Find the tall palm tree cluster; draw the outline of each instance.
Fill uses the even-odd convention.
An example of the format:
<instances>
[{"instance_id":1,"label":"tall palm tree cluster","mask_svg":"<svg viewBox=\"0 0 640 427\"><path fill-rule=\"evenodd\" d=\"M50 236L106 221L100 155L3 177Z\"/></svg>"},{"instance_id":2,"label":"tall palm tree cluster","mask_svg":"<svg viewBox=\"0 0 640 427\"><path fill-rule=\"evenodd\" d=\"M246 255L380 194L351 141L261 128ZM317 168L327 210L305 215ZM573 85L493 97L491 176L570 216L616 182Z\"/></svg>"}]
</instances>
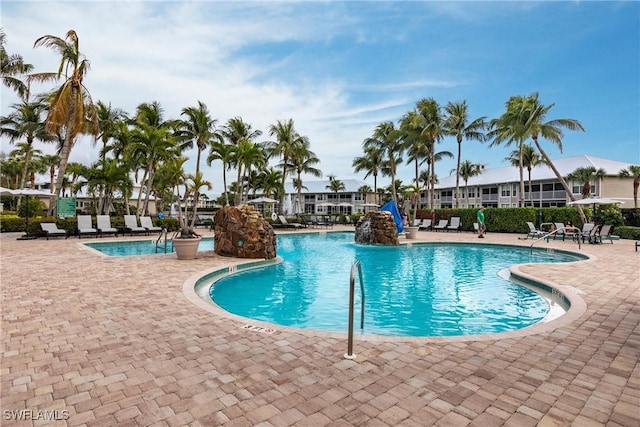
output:
<instances>
[{"instance_id":1,"label":"tall palm tree cluster","mask_svg":"<svg viewBox=\"0 0 640 427\"><path fill-rule=\"evenodd\" d=\"M520 206L525 206L524 176L523 172L526 167L530 175L531 168L542 162L548 164L562 183L570 198L575 199L564 178L559 173L541 144L539 139L545 139L555 144L562 151L562 129L585 131L582 125L575 119L547 119L548 112L554 105L545 106L540 102L538 92L527 96L513 96L505 103L505 112L498 118L489 120L485 117L470 119L467 101L449 102L442 108L433 98L426 98L417 102L414 109L400 118L397 125L390 121L379 124L374 130L371 137L365 139L362 143L364 154L354 159L353 166L356 172L362 171L374 178L374 191L378 193L377 180L379 174L390 177L389 198L398 202L400 192L403 200L409 200L412 206L418 207L419 199L416 195L423 191L426 195L426 208L434 209L435 203L435 185L438 179L435 170L436 162L446 157L454 158L454 154L448 151L439 151L437 145L447 137L455 138L457 146L457 166L453 172L456 176L455 207L460 207L460 177L467 186L467 180L483 172L484 165L462 159L462 141L491 141L491 145L515 145L517 148L508 160L520 169ZM401 181L396 180L398 166L405 160L413 165L415 176L413 185L403 186ZM525 142L530 139L534 142L535 148Z\"/></svg>"},{"instance_id":2,"label":"tall palm tree cluster","mask_svg":"<svg viewBox=\"0 0 640 427\"><path fill-rule=\"evenodd\" d=\"M238 204L247 199L250 192L276 197L283 203L286 178L291 177L301 202L302 174L323 175L316 166L320 161L311 149L308 138L297 133L292 119L278 121L269 128L270 141L256 141L263 134L239 117L232 118L219 127L204 102L198 100L197 105L183 108L178 119L165 119L163 108L158 101L139 104L133 116L102 101L94 103L83 82L91 64L79 51L79 37L71 29L64 38L48 35L38 38L33 46L53 49L61 56L58 72L34 73L32 65L26 64L20 55L6 53L5 34L0 31L0 55L3 84L16 92L21 102L11 105L11 114L0 118L0 136L7 138L17 148L8 154L0 153L2 185L12 188L25 187L39 173L49 173L52 191L56 196L52 201L50 211L54 215L56 198L84 190L93 197L97 213L107 213L113 210L113 202L116 197L124 198L127 214L135 182L140 182L141 190L135 203L137 213L148 213L153 196L160 210L182 198L197 206L202 188L211 188L201 169L203 157L209 166L216 161L222 162L224 191L220 203ZM68 161L71 151L82 135L92 136L94 146L99 145L99 158L88 167ZM31 98L30 89L33 82L60 82L52 91ZM57 155L45 155L33 146L36 141L57 144ZM187 173L185 151L196 149L195 173ZM227 186L227 172L233 168L237 172L236 181ZM280 162L271 168L268 161L274 157Z\"/></svg>"}]
</instances>

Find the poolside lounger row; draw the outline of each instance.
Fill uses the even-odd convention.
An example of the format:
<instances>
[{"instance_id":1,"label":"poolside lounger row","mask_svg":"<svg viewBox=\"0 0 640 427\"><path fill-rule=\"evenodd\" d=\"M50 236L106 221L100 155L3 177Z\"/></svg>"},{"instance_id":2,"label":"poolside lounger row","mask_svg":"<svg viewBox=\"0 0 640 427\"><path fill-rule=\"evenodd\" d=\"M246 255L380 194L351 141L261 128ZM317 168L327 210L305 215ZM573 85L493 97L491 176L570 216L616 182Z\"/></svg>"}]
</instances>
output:
<instances>
[{"instance_id":1,"label":"poolside lounger row","mask_svg":"<svg viewBox=\"0 0 640 427\"><path fill-rule=\"evenodd\" d=\"M433 228L434 231L442 230L445 231L458 231L458 232L462 231L462 225L460 217L451 217L450 221L445 219L439 220L438 224L434 225Z\"/></svg>"}]
</instances>

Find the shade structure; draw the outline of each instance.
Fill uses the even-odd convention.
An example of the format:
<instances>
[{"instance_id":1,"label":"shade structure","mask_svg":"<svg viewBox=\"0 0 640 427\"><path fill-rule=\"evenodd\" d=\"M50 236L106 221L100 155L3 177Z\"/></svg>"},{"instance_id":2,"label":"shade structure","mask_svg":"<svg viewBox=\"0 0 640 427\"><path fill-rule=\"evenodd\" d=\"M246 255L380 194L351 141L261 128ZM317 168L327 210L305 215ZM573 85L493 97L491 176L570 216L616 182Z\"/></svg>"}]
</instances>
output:
<instances>
[{"instance_id":1,"label":"shade structure","mask_svg":"<svg viewBox=\"0 0 640 427\"><path fill-rule=\"evenodd\" d=\"M10 189L3 187L0 186L0 196L12 196L16 195L14 192L15 190Z\"/></svg>"},{"instance_id":2,"label":"shade structure","mask_svg":"<svg viewBox=\"0 0 640 427\"><path fill-rule=\"evenodd\" d=\"M590 198L586 198L566 203L569 205L589 205L593 204L594 205L599 204L597 205L610 204L624 204L625 202L609 198L592 197Z\"/></svg>"},{"instance_id":3,"label":"shade structure","mask_svg":"<svg viewBox=\"0 0 640 427\"><path fill-rule=\"evenodd\" d=\"M595 214L596 205L617 204L624 204L625 202L618 200L607 198L593 197L581 199L567 203L568 205L583 206L593 205L593 210Z\"/></svg>"},{"instance_id":4,"label":"shade structure","mask_svg":"<svg viewBox=\"0 0 640 427\"><path fill-rule=\"evenodd\" d=\"M54 194L35 189L23 188L25 189L17 189L13 190L0 187L0 195L5 196L27 196L27 209L25 221L25 235L18 238L18 240L27 240L31 238L28 235L28 221L29 217L28 206L28 200L30 196L43 197L50 197L54 195Z\"/></svg>"},{"instance_id":5,"label":"shade structure","mask_svg":"<svg viewBox=\"0 0 640 427\"><path fill-rule=\"evenodd\" d=\"M351 203L346 202L342 202L337 205L337 206L344 207L353 207L355 206Z\"/></svg>"},{"instance_id":6,"label":"shade structure","mask_svg":"<svg viewBox=\"0 0 640 427\"><path fill-rule=\"evenodd\" d=\"M250 200L246 203L276 203L277 201L277 200L267 197L258 197L258 198Z\"/></svg>"}]
</instances>

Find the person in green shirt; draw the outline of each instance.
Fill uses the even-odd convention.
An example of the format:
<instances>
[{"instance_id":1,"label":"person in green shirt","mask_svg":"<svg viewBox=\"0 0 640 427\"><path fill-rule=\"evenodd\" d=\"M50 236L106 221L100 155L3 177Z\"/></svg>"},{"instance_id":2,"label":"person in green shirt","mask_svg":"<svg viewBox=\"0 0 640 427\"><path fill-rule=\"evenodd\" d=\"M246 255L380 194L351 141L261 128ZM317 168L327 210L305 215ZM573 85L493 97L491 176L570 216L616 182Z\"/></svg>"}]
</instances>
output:
<instances>
[{"instance_id":1,"label":"person in green shirt","mask_svg":"<svg viewBox=\"0 0 640 427\"><path fill-rule=\"evenodd\" d=\"M484 235L486 232L485 218L484 211L485 207L481 206L477 212L478 234L478 238L484 238Z\"/></svg>"}]
</instances>

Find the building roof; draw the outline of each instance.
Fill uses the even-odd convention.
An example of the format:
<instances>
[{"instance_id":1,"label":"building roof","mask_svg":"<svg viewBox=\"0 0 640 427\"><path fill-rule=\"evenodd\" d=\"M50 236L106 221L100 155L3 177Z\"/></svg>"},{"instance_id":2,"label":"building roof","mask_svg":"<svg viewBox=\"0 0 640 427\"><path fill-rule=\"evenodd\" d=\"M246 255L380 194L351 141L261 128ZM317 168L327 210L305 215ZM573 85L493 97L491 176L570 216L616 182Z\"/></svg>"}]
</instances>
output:
<instances>
[{"instance_id":1,"label":"building roof","mask_svg":"<svg viewBox=\"0 0 640 427\"><path fill-rule=\"evenodd\" d=\"M323 180L321 181L303 181L303 187L302 192L308 194L331 193L335 193L326 187L330 185L330 180ZM363 181L352 179L339 180L344 184L345 188L341 193L357 193L362 186L368 186L369 184ZM287 182L285 185L285 194L297 193L297 189L294 188L292 183Z\"/></svg>"},{"instance_id":2,"label":"building roof","mask_svg":"<svg viewBox=\"0 0 640 427\"><path fill-rule=\"evenodd\" d=\"M552 159L554 165L561 175L565 177L580 167L589 167L593 166L597 169L603 168L608 176L617 176L620 170L627 168L633 164L586 155L582 155L560 159ZM520 182L519 172L519 168L514 166L484 169L481 174L470 179L466 184L470 186L478 186L516 182ZM532 180L553 180L557 179L552 169L546 165L542 165L532 168L531 175ZM455 172L453 175L440 179L436 186L437 189L449 188L455 188ZM524 179L528 180L528 172L525 168L524 173ZM464 182L461 178L460 185L464 186Z\"/></svg>"}]
</instances>

